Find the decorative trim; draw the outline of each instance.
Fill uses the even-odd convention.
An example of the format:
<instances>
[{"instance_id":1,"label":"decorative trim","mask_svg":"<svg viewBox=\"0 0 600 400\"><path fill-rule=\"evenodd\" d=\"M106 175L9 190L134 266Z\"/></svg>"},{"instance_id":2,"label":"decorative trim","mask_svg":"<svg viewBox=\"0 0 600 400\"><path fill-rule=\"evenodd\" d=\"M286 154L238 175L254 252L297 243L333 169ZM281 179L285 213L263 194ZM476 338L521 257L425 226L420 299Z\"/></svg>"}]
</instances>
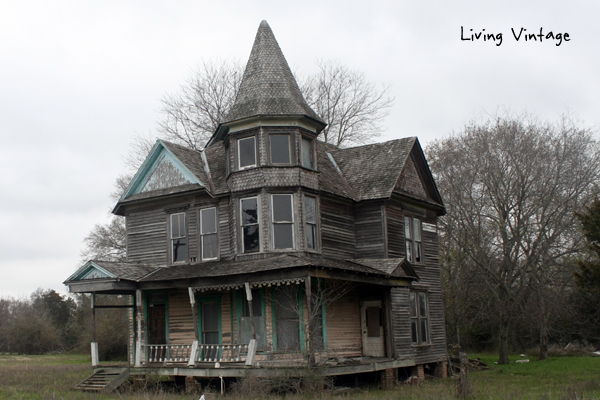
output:
<instances>
[{"instance_id":1,"label":"decorative trim","mask_svg":"<svg viewBox=\"0 0 600 400\"><path fill-rule=\"evenodd\" d=\"M296 284L297 285L303 283L305 280L305 278L292 278L288 279L284 279L260 282L249 283L250 287L253 288L272 287L288 285ZM195 292L219 291L232 290L240 289L244 287L244 284L224 284L222 285L217 285L201 287L196 287L190 288Z\"/></svg>"}]
</instances>

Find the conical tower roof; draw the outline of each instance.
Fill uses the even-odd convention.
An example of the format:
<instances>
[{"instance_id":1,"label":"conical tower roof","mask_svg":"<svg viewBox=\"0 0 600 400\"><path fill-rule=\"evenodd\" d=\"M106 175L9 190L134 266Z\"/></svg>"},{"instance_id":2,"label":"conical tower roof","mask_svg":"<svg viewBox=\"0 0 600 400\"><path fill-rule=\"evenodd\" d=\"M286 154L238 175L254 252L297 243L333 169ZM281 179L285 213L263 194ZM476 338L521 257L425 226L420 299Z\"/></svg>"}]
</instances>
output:
<instances>
[{"instance_id":1,"label":"conical tower roof","mask_svg":"<svg viewBox=\"0 0 600 400\"><path fill-rule=\"evenodd\" d=\"M285 115L305 115L325 125L321 119L307 104L289 67L270 27L264 19L260 24L235 102L227 116L224 123L231 122L255 116L266 115L270 116Z\"/></svg>"}]
</instances>

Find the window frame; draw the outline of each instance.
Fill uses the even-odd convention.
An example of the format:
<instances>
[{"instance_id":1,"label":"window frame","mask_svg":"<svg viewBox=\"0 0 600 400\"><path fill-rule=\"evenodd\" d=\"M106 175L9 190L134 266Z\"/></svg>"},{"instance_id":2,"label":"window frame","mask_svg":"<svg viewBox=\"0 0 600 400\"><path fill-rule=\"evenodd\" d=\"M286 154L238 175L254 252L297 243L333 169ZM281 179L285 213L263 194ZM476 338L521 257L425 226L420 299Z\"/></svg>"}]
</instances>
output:
<instances>
[{"instance_id":1,"label":"window frame","mask_svg":"<svg viewBox=\"0 0 600 400\"><path fill-rule=\"evenodd\" d=\"M419 291L415 290L409 292L409 314L411 330L411 342L413 346L422 346L431 344L431 333L429 321L429 297L427 291ZM422 314L420 299L422 295L424 298L425 309L424 317ZM423 323L424 321L424 326L427 337L425 341L422 340L422 333ZM413 320L416 324L416 332L413 331ZM412 297L414 297L415 304L413 308ZM416 311L416 316L413 315L413 310ZM417 341L414 340L415 334Z\"/></svg>"},{"instance_id":2,"label":"window frame","mask_svg":"<svg viewBox=\"0 0 600 400\"><path fill-rule=\"evenodd\" d=\"M256 135L251 135L253 136L249 136L237 139L237 164L238 170L242 170L257 167L257 162L256 139ZM254 163L252 164L247 165L243 166L241 164L241 150L240 146L242 141L247 140L248 140L251 139L254 141Z\"/></svg>"},{"instance_id":3,"label":"window frame","mask_svg":"<svg viewBox=\"0 0 600 400\"><path fill-rule=\"evenodd\" d=\"M295 244L296 236L295 232L294 203L294 194L288 193L274 193L270 195L271 199L271 223L272 249L276 251L288 251L296 249L296 242ZM279 221L275 220L274 196L289 196L290 200L290 208L292 220L290 221L285 220ZM292 247L288 248L277 248L275 244L275 224L286 225L291 225L292 241Z\"/></svg>"},{"instance_id":4,"label":"window frame","mask_svg":"<svg viewBox=\"0 0 600 400\"><path fill-rule=\"evenodd\" d=\"M422 239L423 230L422 227L422 221L420 218L404 215L404 228L405 250L405 259L410 263L419 265L424 264L424 257ZM418 234L419 240L416 239L415 221L418 225ZM418 260L417 259L417 254L419 255Z\"/></svg>"},{"instance_id":5,"label":"window frame","mask_svg":"<svg viewBox=\"0 0 600 400\"><path fill-rule=\"evenodd\" d=\"M269 136L269 161L271 165L280 166L288 166L292 165L293 154L292 149L292 135L288 133L270 133ZM273 161L273 153L272 138L276 136L283 136L287 137L288 141L288 162L282 163L277 163Z\"/></svg>"},{"instance_id":6,"label":"window frame","mask_svg":"<svg viewBox=\"0 0 600 400\"><path fill-rule=\"evenodd\" d=\"M304 168L312 170L316 170L316 164L315 149L314 151L315 145L314 146L315 140L306 136L301 135L300 142L300 150L299 165ZM312 166L308 166L304 165L304 151L303 142L306 141L309 143L309 152Z\"/></svg>"},{"instance_id":7,"label":"window frame","mask_svg":"<svg viewBox=\"0 0 600 400\"><path fill-rule=\"evenodd\" d=\"M307 251L318 252L320 247L319 246L319 231L318 220L319 222L318 213L318 201L316 196L304 195L303 198L303 212L305 248ZM309 222L307 217L306 208L306 199L312 199L314 202L314 222ZM308 237L309 227L314 233L313 241L314 247L310 248L308 244Z\"/></svg>"},{"instance_id":8,"label":"window frame","mask_svg":"<svg viewBox=\"0 0 600 400\"><path fill-rule=\"evenodd\" d=\"M250 197L239 198L239 222L238 226L240 227L241 250L242 250L241 254L249 254L260 253L262 248L261 244L260 235L261 213L260 208L260 196L250 196ZM257 225L259 246L258 250L252 251L246 251L244 244L244 226L252 226ZM253 224L244 225L243 212L242 205L244 200L249 200L251 199L256 199L257 207L257 222Z\"/></svg>"},{"instance_id":9,"label":"window frame","mask_svg":"<svg viewBox=\"0 0 600 400\"><path fill-rule=\"evenodd\" d=\"M220 255L219 236L219 228L218 211L216 206L212 206L214 207L209 207L198 209L198 213L199 223L198 229L200 256L200 261L207 261L218 260ZM216 256L212 258L204 258L204 237L208 235L213 235L213 233L216 237ZM215 231L211 232L203 233L203 219L202 215L203 211L207 211L212 209L214 210L215 224Z\"/></svg>"},{"instance_id":10,"label":"window frame","mask_svg":"<svg viewBox=\"0 0 600 400\"><path fill-rule=\"evenodd\" d=\"M169 258L172 265L186 264L188 262L189 250L189 236L187 230L187 219L186 212L184 211L182 212L177 212L169 214L169 229L168 233L169 241ZM175 261L174 242L176 240L180 240L185 238L185 249L184 260L180 261ZM173 217L183 215L183 236L173 237Z\"/></svg>"}]
</instances>

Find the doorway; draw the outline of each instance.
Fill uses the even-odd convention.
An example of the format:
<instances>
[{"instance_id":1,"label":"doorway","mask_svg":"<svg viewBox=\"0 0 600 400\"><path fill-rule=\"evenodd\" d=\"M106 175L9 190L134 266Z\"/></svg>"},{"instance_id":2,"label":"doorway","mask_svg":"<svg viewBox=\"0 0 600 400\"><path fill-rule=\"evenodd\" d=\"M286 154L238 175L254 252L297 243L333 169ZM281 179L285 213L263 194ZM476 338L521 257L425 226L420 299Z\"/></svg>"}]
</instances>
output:
<instances>
[{"instance_id":1,"label":"doorway","mask_svg":"<svg viewBox=\"0 0 600 400\"><path fill-rule=\"evenodd\" d=\"M362 330L363 356L374 357L385 357L385 352L382 303L381 300L370 300L361 302L361 324Z\"/></svg>"}]
</instances>

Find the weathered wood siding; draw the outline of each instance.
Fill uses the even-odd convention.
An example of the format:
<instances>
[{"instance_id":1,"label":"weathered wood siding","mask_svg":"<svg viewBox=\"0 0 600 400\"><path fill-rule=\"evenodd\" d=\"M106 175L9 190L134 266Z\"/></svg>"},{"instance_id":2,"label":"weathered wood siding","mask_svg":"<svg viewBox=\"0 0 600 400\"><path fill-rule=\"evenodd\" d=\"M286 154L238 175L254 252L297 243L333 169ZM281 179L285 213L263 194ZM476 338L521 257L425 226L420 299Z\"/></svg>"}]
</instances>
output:
<instances>
[{"instance_id":1,"label":"weathered wood siding","mask_svg":"<svg viewBox=\"0 0 600 400\"><path fill-rule=\"evenodd\" d=\"M127 242L127 257L128 261L138 261L156 263L165 263L167 260L167 217L165 213L162 209L131 213L126 218Z\"/></svg>"},{"instance_id":2,"label":"weathered wood siding","mask_svg":"<svg viewBox=\"0 0 600 400\"><path fill-rule=\"evenodd\" d=\"M356 242L355 237L354 214L353 206L351 202L341 201L337 201L327 196L322 195L320 199L321 230L322 250L323 256L328 257L345 259L352 258L356 258Z\"/></svg>"},{"instance_id":3,"label":"weathered wood siding","mask_svg":"<svg viewBox=\"0 0 600 400\"><path fill-rule=\"evenodd\" d=\"M399 356L414 356L417 364L442 361L446 358L445 328L442 298L442 287L439 260L439 249L437 233L422 231L422 241L423 263L413 265L420 279L412 285L414 290L423 291L427 293L429 309L429 328L430 344L422 346L413 346L411 341L410 320L408 305L409 288L392 288L390 296L395 350ZM385 217L387 228L387 236L388 256L392 258L405 256L404 225L404 214L418 218L424 223L436 224L437 218L432 212L414 209L397 201L392 201L385 205Z\"/></svg>"},{"instance_id":4,"label":"weathered wood siding","mask_svg":"<svg viewBox=\"0 0 600 400\"><path fill-rule=\"evenodd\" d=\"M385 250L382 202L369 202L367 203L357 203L355 206L355 220L356 242L356 248L357 258L385 258Z\"/></svg>"},{"instance_id":5,"label":"weathered wood siding","mask_svg":"<svg viewBox=\"0 0 600 400\"><path fill-rule=\"evenodd\" d=\"M356 357L362 355L362 341L361 326L360 303L358 291L354 290L339 299L326 305L327 337L327 349L330 356Z\"/></svg>"}]
</instances>

